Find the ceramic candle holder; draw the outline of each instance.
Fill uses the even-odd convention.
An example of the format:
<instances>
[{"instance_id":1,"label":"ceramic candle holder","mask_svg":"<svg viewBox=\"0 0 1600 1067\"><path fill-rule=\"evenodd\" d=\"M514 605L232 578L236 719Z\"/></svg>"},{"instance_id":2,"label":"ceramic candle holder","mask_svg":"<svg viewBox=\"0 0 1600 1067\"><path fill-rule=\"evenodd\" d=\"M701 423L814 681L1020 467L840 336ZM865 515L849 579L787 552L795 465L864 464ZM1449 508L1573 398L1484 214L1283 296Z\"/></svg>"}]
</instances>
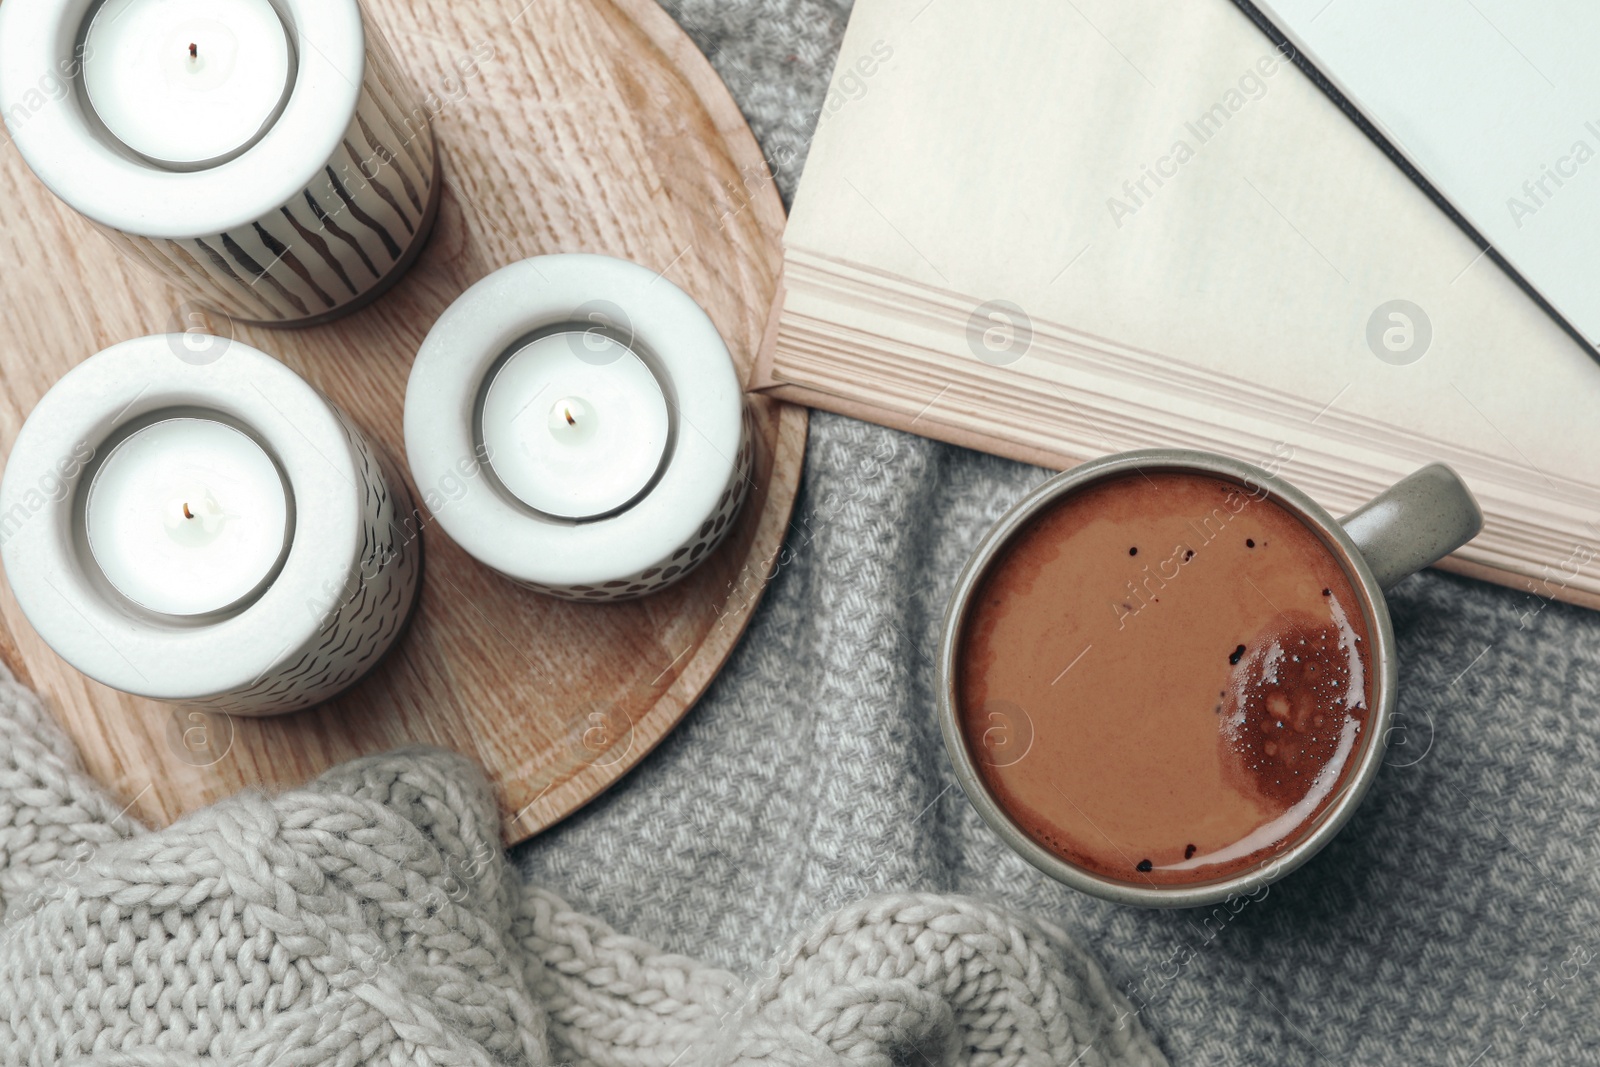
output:
<instances>
[{"instance_id":1,"label":"ceramic candle holder","mask_svg":"<svg viewBox=\"0 0 1600 1067\"><path fill-rule=\"evenodd\" d=\"M671 585L700 564L731 529L751 483L752 437L731 356L710 319L690 297L664 278L635 264L603 256L571 254L532 258L497 271L470 288L440 318L420 349L407 386L404 433L409 464L428 512L467 553L510 578L547 595L588 602L630 599Z\"/></svg>"},{"instance_id":2,"label":"ceramic candle holder","mask_svg":"<svg viewBox=\"0 0 1600 1067\"><path fill-rule=\"evenodd\" d=\"M289 368L254 348L213 338L212 359L196 360L192 335L158 335L117 344L79 364L42 398L15 441L0 489L0 555L18 603L40 636L72 666L110 687L145 697L240 715L268 715L298 710L329 699L359 681L394 644L415 607L419 587L422 543L403 525L413 512L404 486L350 420Z\"/></svg>"},{"instance_id":3,"label":"ceramic candle holder","mask_svg":"<svg viewBox=\"0 0 1600 1067\"><path fill-rule=\"evenodd\" d=\"M201 9L217 16L147 26L149 12L113 12L97 27L103 0L32 0L0 6L0 111L23 158L55 195L93 222L127 257L164 277L197 303L242 321L279 326L313 325L364 306L395 281L416 258L436 217L440 187L438 158L426 111L416 106L384 40L363 22L358 0L237 0ZM230 138L225 117L242 109L247 128ZM210 90L188 93L187 81Z\"/></svg>"}]
</instances>

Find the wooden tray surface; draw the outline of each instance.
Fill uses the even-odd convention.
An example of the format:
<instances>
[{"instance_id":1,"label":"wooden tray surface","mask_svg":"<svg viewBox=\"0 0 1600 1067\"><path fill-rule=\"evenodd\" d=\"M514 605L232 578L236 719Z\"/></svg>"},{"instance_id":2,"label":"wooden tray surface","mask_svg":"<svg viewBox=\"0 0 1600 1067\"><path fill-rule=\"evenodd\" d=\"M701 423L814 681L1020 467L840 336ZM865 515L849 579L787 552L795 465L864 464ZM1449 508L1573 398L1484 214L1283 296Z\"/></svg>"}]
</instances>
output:
<instances>
[{"instance_id":1,"label":"wooden tray surface","mask_svg":"<svg viewBox=\"0 0 1600 1067\"><path fill-rule=\"evenodd\" d=\"M715 71L669 16L652 0L368 0L368 12L436 113L446 185L437 229L414 269L373 307L327 326L297 332L235 327L234 336L281 358L344 407L403 467L402 408L408 369L426 331L454 297L494 269L534 254L581 251L623 256L662 272L706 307L747 377L776 285L784 212L757 144ZM318 709L270 720L206 716L117 693L79 675L36 637L6 585L0 591L0 657L42 696L78 743L90 772L131 802L131 813L156 826L247 786L292 786L345 759L418 742L456 749L482 762L498 790L508 842L521 841L578 809L631 768L678 722L714 678L753 612L779 549L799 483L807 421L804 408L753 397L758 444L754 487L738 526L714 556L687 580L660 594L624 605L570 605L523 591L471 560L431 523L424 531L426 562L421 610L393 654L350 694ZM0 150L0 440L6 454L37 399L70 367L101 348L130 337L185 328L176 310L184 298L122 260L105 239L49 193L7 143Z\"/></svg>"}]
</instances>

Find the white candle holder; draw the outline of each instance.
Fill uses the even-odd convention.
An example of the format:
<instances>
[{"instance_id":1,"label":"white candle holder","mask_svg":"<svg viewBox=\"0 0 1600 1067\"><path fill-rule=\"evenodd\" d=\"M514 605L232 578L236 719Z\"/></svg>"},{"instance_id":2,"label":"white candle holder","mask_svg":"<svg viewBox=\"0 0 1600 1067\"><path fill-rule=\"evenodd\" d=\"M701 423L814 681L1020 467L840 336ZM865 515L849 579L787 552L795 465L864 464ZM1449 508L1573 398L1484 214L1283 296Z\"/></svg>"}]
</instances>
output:
<instances>
[{"instance_id":1,"label":"white candle holder","mask_svg":"<svg viewBox=\"0 0 1600 1067\"><path fill-rule=\"evenodd\" d=\"M28 0L0 5L0 109L23 159L56 195L95 224L127 257L160 275L196 301L240 321L276 326L315 325L362 307L394 283L419 254L436 218L441 185L438 156L426 111L415 105L385 40L363 24L358 0L269 0L285 29L289 56L287 92L268 124L233 153L200 163L157 161L128 146L100 119L85 84L84 64L96 61L88 30L104 0ZM260 44L244 39L241 52Z\"/></svg>"},{"instance_id":2,"label":"white candle holder","mask_svg":"<svg viewBox=\"0 0 1600 1067\"><path fill-rule=\"evenodd\" d=\"M408 382L405 413L406 455L428 512L467 553L511 579L550 596L586 602L627 600L671 585L699 565L728 533L748 493L753 457L752 435L731 356L711 321L690 297L664 278L635 264L604 256L572 254L535 257L496 271L467 290L439 319L419 351ZM623 387L637 389L639 368L623 362L638 357L658 385L667 410L666 442L654 439L653 388L632 407L618 407L614 395L572 396L580 419L594 416L605 434L623 417L652 425L622 427L627 447L663 457L642 491L624 501L588 505L608 510L576 520L530 506L524 483L539 474L550 444L540 436L547 420L552 432L561 431L566 401L557 388L508 405L490 398L490 388L518 354L559 337L571 345L572 390L609 385L612 377L626 377ZM484 428L486 411L531 412L520 428L528 455L509 457L490 443L517 439L503 426ZM631 492L638 467L633 453L618 456L617 496ZM597 359L598 379L579 364Z\"/></svg>"},{"instance_id":3,"label":"white candle holder","mask_svg":"<svg viewBox=\"0 0 1600 1067\"><path fill-rule=\"evenodd\" d=\"M63 377L41 400L18 434L0 487L0 555L17 601L40 636L77 670L115 689L154 699L242 715L270 715L298 710L331 698L358 682L395 643L414 609L420 588L421 544L409 521L413 513L404 485L345 415L290 369L255 348L214 338L209 360L196 359L194 335L156 335L118 344L86 360ZM269 457L281 476L284 507L266 517L267 526L287 520L286 548L263 582L240 599L202 614L172 614L144 607L122 591L130 583L107 565L138 554L90 544L90 497L119 446L143 428L180 417L238 429ZM234 522L261 522L262 516L241 513ZM125 503L127 491L106 496Z\"/></svg>"}]
</instances>

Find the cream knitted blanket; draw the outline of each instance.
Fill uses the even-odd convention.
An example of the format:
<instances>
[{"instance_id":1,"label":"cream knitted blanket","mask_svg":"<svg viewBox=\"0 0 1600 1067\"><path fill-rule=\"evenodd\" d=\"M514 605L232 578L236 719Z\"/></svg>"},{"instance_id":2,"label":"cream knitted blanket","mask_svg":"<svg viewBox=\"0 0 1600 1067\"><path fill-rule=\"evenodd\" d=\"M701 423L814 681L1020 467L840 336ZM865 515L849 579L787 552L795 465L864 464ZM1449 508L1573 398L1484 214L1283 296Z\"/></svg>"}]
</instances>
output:
<instances>
[{"instance_id":1,"label":"cream knitted blanket","mask_svg":"<svg viewBox=\"0 0 1600 1067\"><path fill-rule=\"evenodd\" d=\"M304 788L269 797L250 791L155 832L139 826L85 775L74 748L29 693L0 674L0 1065L311 1067L377 1064L640 1067L680 1065L1157 1065L1165 1062L1095 963L1060 933L968 899L921 894L877 897L839 912L782 952L748 990L727 972L654 950L520 881L499 850L499 816L480 772L460 756L419 748L351 762Z\"/></svg>"}]
</instances>

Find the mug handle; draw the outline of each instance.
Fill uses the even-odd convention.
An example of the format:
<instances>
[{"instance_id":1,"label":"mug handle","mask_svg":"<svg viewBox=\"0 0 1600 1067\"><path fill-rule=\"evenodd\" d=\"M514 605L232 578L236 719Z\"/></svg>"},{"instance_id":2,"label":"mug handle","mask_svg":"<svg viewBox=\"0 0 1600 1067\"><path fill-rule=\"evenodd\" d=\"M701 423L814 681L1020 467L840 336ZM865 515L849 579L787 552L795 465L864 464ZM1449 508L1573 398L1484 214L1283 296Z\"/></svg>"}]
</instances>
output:
<instances>
[{"instance_id":1,"label":"mug handle","mask_svg":"<svg viewBox=\"0 0 1600 1067\"><path fill-rule=\"evenodd\" d=\"M1469 489L1451 467L1435 462L1404 478L1339 522L1357 546L1382 589L1387 590L1406 577L1434 563L1474 538L1483 529L1483 513Z\"/></svg>"}]
</instances>

